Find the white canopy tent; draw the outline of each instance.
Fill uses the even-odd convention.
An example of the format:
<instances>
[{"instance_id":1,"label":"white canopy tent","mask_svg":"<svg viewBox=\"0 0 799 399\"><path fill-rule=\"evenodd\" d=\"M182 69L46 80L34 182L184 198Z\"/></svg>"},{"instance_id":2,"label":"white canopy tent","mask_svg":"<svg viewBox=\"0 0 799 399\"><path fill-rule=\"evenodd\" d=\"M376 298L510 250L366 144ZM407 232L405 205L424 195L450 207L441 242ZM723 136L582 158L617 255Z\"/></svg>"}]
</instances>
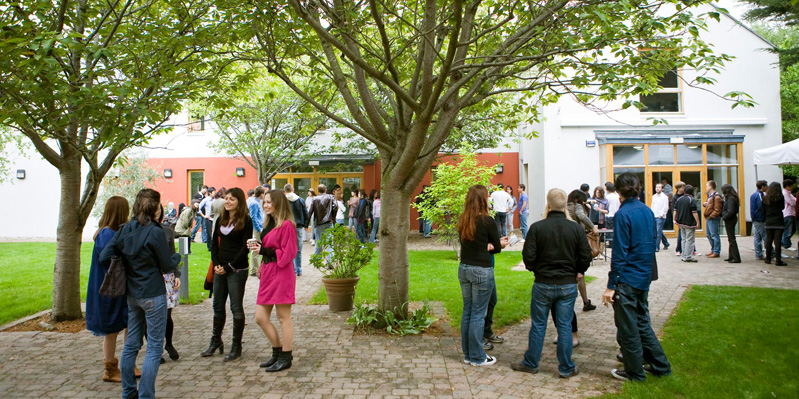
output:
<instances>
[{"instance_id":1,"label":"white canopy tent","mask_svg":"<svg viewBox=\"0 0 799 399\"><path fill-rule=\"evenodd\" d=\"M753 154L753 162L755 166L756 178L758 173L757 168L758 165L790 165L799 164L799 139L787 143L754 151Z\"/></svg>"}]
</instances>

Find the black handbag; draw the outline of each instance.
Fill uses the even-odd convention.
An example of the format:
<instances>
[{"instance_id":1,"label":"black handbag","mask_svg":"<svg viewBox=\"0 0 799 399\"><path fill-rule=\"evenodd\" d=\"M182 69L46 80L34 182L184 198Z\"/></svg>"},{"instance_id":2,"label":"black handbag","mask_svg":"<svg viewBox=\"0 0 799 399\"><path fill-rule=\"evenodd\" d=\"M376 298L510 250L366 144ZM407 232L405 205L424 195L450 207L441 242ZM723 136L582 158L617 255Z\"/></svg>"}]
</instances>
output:
<instances>
[{"instance_id":1,"label":"black handbag","mask_svg":"<svg viewBox=\"0 0 799 399\"><path fill-rule=\"evenodd\" d=\"M99 291L101 295L112 298L117 298L126 295L126 272L122 258L112 255L109 268L104 278Z\"/></svg>"}]
</instances>

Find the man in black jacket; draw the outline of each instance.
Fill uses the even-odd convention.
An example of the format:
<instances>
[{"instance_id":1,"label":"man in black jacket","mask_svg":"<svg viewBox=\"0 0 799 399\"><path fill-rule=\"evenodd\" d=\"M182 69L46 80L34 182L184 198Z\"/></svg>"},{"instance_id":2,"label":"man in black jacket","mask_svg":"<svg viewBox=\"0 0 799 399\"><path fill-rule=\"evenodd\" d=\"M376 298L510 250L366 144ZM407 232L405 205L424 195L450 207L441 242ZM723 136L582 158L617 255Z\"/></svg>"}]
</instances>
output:
<instances>
[{"instance_id":1,"label":"man in black jacket","mask_svg":"<svg viewBox=\"0 0 799 399\"><path fill-rule=\"evenodd\" d=\"M325 231L333 226L338 207L334 196L326 193L326 186L320 183L317 188L318 195L313 198L308 219L313 218L315 225L314 230L317 240L321 240ZM315 250L315 255L321 253L323 249L321 245L316 245Z\"/></svg>"},{"instance_id":2,"label":"man in black jacket","mask_svg":"<svg viewBox=\"0 0 799 399\"><path fill-rule=\"evenodd\" d=\"M297 246L298 250L294 261L295 269L295 273L298 277L302 275L301 263L302 255L302 232L307 226L309 221L306 204L303 198L294 193L294 187L290 184L286 184L283 189L288 200L294 217L298 243Z\"/></svg>"},{"instance_id":3,"label":"man in black jacket","mask_svg":"<svg viewBox=\"0 0 799 399\"><path fill-rule=\"evenodd\" d=\"M523 249L523 260L527 269L535 273L535 282L532 289L531 312L532 325L530 330L527 350L522 361L511 365L513 370L530 373L537 373L545 336L549 311L554 307L556 316L554 322L558 331L557 352L559 374L561 378L568 378L578 374L578 369L571 359L573 344L571 334L571 324L577 292L577 278L585 273L592 259L591 249L582 227L569 219L566 212L567 194L562 189L551 189L547 195L547 209L545 219L533 224L528 232Z\"/></svg>"}]
</instances>

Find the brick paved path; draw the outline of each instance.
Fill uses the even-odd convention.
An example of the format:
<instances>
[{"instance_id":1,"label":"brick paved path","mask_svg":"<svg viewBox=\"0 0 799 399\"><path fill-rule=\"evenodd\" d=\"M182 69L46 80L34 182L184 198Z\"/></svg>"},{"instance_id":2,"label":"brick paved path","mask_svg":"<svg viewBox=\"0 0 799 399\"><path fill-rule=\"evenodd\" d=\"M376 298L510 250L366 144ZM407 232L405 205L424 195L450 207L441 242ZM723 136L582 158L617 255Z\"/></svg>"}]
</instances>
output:
<instances>
[{"instance_id":1,"label":"brick paved path","mask_svg":"<svg viewBox=\"0 0 799 399\"><path fill-rule=\"evenodd\" d=\"M600 306L596 311L585 313L578 310L581 344L573 356L581 374L566 381L555 377L557 363L552 343L545 345L539 375L529 375L511 371L509 364L520 359L526 347L529 320L503 331L507 343L496 346L492 353L499 358L497 365L480 368L463 365L458 335L404 337L353 335L352 327L345 324L347 314L330 313L325 306L297 305L294 309L296 331L293 368L274 374L264 373L257 365L270 354L270 345L253 320L257 280L250 278L245 301L247 316L242 360L223 364L220 354L208 359L198 356L208 343L212 314L210 302L194 306L179 306L175 311L175 346L181 354L181 360L160 365L156 394L160 398L425 398L429 397L462 398L585 397L618 390L621 384L609 376L609 370L617 366L613 358L617 351L611 310ZM76 334L34 332L22 333L0 333L0 398L119 398L121 385L101 382L102 364L101 340L84 331ZM750 236L739 239L745 263L730 265L720 260L701 257L698 264L684 264L670 251L659 254L660 280L652 285L649 300L655 329L659 331L689 284L707 284L774 287L796 289L799 276L799 261L788 260L790 267L780 268L755 262ZM304 303L321 286L319 273L306 265L297 285L298 303ZM597 262L587 274L598 277L588 288L590 298L597 304L605 285L609 262ZM411 247L430 247L433 240L413 240ZM227 348L230 342L230 326L229 322L223 337ZM706 239L698 239L699 249L706 252L708 247ZM547 342L552 340L554 327L549 323ZM306 245L304 255L306 261L313 247Z\"/></svg>"}]
</instances>

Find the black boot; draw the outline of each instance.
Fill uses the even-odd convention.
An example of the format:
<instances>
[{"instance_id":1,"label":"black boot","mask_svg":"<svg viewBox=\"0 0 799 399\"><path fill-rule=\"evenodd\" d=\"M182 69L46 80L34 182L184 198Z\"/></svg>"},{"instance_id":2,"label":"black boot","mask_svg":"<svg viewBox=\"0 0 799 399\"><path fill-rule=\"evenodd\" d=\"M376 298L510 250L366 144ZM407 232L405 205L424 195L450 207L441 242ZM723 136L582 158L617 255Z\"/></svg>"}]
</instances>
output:
<instances>
[{"instance_id":1,"label":"black boot","mask_svg":"<svg viewBox=\"0 0 799 399\"><path fill-rule=\"evenodd\" d=\"M224 361L227 362L241 357L242 344L241 346L243 332L245 323L245 319L233 319L233 329L232 338L233 340L230 351L225 357Z\"/></svg>"},{"instance_id":2,"label":"black boot","mask_svg":"<svg viewBox=\"0 0 799 399\"><path fill-rule=\"evenodd\" d=\"M279 353L282 351L282 347L273 347L272 350L272 357L265 362L261 363L258 367L264 368L268 367L272 365L276 362L277 362Z\"/></svg>"},{"instance_id":3,"label":"black boot","mask_svg":"<svg viewBox=\"0 0 799 399\"><path fill-rule=\"evenodd\" d=\"M213 322L213 326L212 337L208 348L203 352L201 354L202 357L211 357L218 348L220 354L222 354L224 350L223 341L222 343L221 337L222 331L224 327L225 322L225 318L214 317Z\"/></svg>"},{"instance_id":4,"label":"black boot","mask_svg":"<svg viewBox=\"0 0 799 399\"><path fill-rule=\"evenodd\" d=\"M272 365L266 368L265 372L275 372L287 369L291 367L292 363L292 351L280 351L277 361Z\"/></svg>"}]
</instances>

